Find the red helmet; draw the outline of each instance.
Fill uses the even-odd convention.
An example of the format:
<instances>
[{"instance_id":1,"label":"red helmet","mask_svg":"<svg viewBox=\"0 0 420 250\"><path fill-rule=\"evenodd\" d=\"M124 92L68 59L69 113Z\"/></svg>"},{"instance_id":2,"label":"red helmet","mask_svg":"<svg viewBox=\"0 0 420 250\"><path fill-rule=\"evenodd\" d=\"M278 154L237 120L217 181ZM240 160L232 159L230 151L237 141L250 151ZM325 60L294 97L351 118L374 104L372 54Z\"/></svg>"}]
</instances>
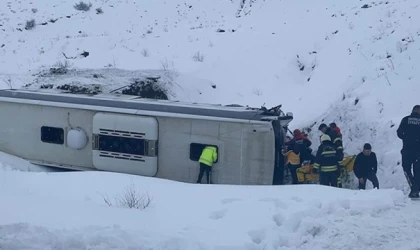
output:
<instances>
[{"instance_id":1,"label":"red helmet","mask_svg":"<svg viewBox=\"0 0 420 250\"><path fill-rule=\"evenodd\" d=\"M294 135L301 135L302 134L300 130L298 129L296 129L293 131Z\"/></svg>"}]
</instances>

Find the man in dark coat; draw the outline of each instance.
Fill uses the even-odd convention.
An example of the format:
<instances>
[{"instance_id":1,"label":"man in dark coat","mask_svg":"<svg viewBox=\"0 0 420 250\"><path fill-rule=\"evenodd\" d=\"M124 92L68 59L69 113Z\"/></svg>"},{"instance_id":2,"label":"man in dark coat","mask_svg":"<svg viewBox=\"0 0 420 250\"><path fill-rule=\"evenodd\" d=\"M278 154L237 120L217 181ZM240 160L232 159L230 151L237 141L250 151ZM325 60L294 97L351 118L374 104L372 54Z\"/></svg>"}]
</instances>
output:
<instances>
[{"instance_id":1,"label":"man in dark coat","mask_svg":"<svg viewBox=\"0 0 420 250\"><path fill-rule=\"evenodd\" d=\"M368 142L364 146L363 152L359 153L356 158L354 164L354 172L356 176L359 180L359 189L365 189L367 180L370 180L372 183L374 188L379 188L379 183L376 175L377 173L377 158L375 153L371 151L372 147Z\"/></svg>"},{"instance_id":2,"label":"man in dark coat","mask_svg":"<svg viewBox=\"0 0 420 250\"><path fill-rule=\"evenodd\" d=\"M401 139L403 143L403 147L401 151L402 159L402 166L406 177L411 187L411 191L409 195L410 198L419 198L420 172L420 105L415 105L412 110L412 112L410 115L403 118L397 130L397 136ZM413 174L412 171L412 167L413 169Z\"/></svg>"},{"instance_id":3,"label":"man in dark coat","mask_svg":"<svg viewBox=\"0 0 420 250\"><path fill-rule=\"evenodd\" d=\"M311 151L310 147L312 143L299 129L295 129L293 132L293 139L292 139L285 144L288 145L289 150L294 150L296 145L300 154L301 164L305 161L309 161L313 162L313 155L311 154L312 150Z\"/></svg>"},{"instance_id":4,"label":"man in dark coat","mask_svg":"<svg viewBox=\"0 0 420 250\"><path fill-rule=\"evenodd\" d=\"M337 151L337 155L340 159L338 160L342 161L344 157L342 140L340 136L332 129L325 124L323 123L319 126L319 129L323 134L327 134L331 139L331 141L335 147L336 151Z\"/></svg>"},{"instance_id":5,"label":"man in dark coat","mask_svg":"<svg viewBox=\"0 0 420 250\"><path fill-rule=\"evenodd\" d=\"M321 185L337 187L337 181L339 173L338 172L338 160L337 156L336 151L330 137L326 134L321 135L321 144L318 149L312 171L315 173L319 172L319 180Z\"/></svg>"},{"instance_id":6,"label":"man in dark coat","mask_svg":"<svg viewBox=\"0 0 420 250\"><path fill-rule=\"evenodd\" d=\"M341 135L340 137L337 132L332 129L332 128L327 126L326 124L322 123L319 127L319 129L322 133L327 135L331 138L331 142L332 142L335 148L337 157L338 157L339 161L339 171L338 169L339 175L337 180L338 182L337 186L341 188L342 186L342 178L344 167L342 166L342 162L344 158L343 147Z\"/></svg>"}]
</instances>

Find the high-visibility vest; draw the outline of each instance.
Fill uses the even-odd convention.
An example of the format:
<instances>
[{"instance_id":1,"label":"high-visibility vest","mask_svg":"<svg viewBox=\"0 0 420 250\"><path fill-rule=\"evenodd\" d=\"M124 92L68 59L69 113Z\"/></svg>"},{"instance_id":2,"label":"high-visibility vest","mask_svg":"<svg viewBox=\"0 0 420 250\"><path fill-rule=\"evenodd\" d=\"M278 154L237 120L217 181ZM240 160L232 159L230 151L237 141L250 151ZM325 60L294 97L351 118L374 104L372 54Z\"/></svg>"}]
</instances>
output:
<instances>
[{"instance_id":1,"label":"high-visibility vest","mask_svg":"<svg viewBox=\"0 0 420 250\"><path fill-rule=\"evenodd\" d=\"M287 160L286 164L290 163L292 165L299 165L300 163L300 153L296 154L291 150L289 151L284 154L287 158Z\"/></svg>"},{"instance_id":2,"label":"high-visibility vest","mask_svg":"<svg viewBox=\"0 0 420 250\"><path fill-rule=\"evenodd\" d=\"M216 148L212 146L206 146L202 152L201 156L200 157L199 162L211 167L212 166L214 162L216 162L218 157Z\"/></svg>"}]
</instances>

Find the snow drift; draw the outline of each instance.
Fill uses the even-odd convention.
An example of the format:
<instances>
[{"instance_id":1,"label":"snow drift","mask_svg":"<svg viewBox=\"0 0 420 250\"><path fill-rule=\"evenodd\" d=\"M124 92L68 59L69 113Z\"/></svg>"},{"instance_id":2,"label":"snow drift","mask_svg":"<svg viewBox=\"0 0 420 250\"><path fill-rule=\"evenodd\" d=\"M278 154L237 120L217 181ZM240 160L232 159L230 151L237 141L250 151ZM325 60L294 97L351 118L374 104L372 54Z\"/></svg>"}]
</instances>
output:
<instances>
[{"instance_id":1,"label":"snow drift","mask_svg":"<svg viewBox=\"0 0 420 250\"><path fill-rule=\"evenodd\" d=\"M0 247L7 249L157 249L341 249L349 249L361 245L366 249L401 249L402 244L407 249L415 249L420 242L417 236L420 221L416 214L420 204L407 199L403 192L394 189L360 191L339 189L315 185L281 186L238 186L187 184L164 180L104 172L39 173L12 170L2 170L0 176ZM105 200L112 201L116 198L121 197L135 191L139 198L150 197L148 205L139 209L132 209L122 206L108 206ZM21 164L11 158L9 168L17 168Z\"/></svg>"}]
</instances>

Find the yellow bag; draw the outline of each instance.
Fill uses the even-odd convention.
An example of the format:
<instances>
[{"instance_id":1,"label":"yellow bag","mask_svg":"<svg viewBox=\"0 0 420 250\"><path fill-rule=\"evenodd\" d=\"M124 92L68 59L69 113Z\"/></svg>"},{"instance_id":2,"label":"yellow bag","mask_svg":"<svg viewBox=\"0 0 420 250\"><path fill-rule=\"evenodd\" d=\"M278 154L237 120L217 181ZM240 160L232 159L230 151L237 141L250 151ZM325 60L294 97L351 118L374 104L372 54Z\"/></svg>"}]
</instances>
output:
<instances>
[{"instance_id":1,"label":"yellow bag","mask_svg":"<svg viewBox=\"0 0 420 250\"><path fill-rule=\"evenodd\" d=\"M297 172L298 181L302 183L314 182L318 181L319 177L319 173L312 173L312 165L307 164L301 167L296 170ZM347 172L352 172L356 156L357 155L350 155L352 156L347 156L343 158L342 164L345 168L344 171Z\"/></svg>"}]
</instances>

